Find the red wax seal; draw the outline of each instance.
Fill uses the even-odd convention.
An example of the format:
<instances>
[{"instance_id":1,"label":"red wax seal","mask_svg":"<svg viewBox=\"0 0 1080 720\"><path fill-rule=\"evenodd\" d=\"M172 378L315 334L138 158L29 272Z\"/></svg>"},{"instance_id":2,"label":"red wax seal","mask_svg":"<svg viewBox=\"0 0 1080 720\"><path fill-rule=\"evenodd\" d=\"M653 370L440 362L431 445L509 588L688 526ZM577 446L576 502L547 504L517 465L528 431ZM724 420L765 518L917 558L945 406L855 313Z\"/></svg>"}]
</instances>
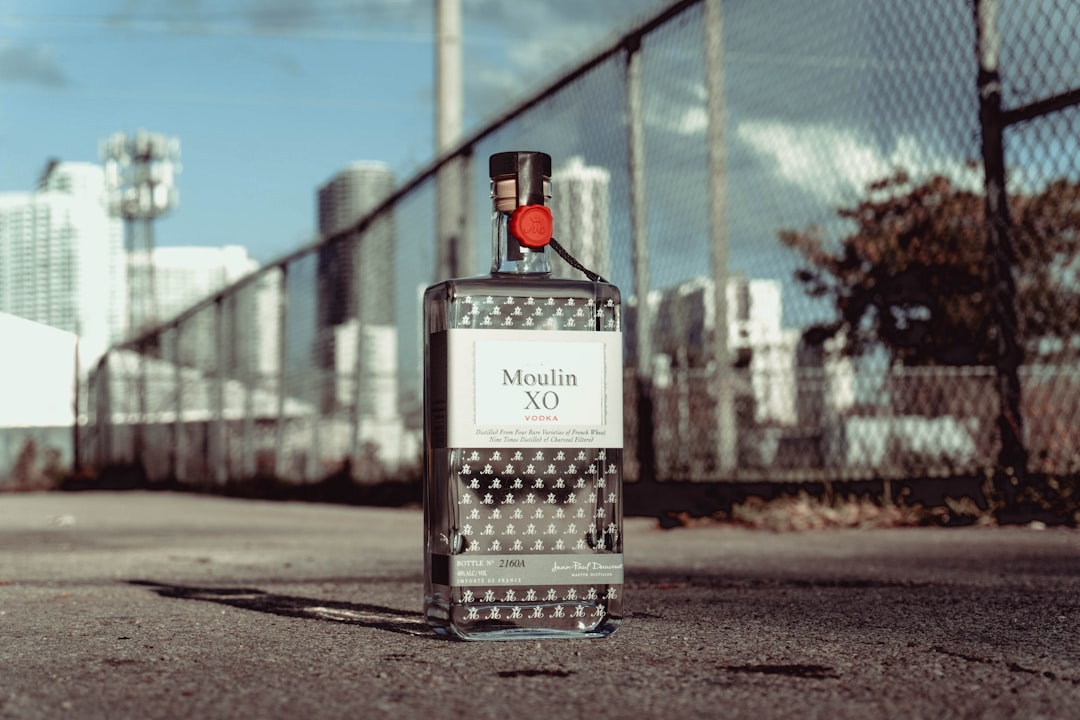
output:
<instances>
[{"instance_id":1,"label":"red wax seal","mask_svg":"<svg viewBox=\"0 0 1080 720\"><path fill-rule=\"evenodd\" d=\"M549 208L543 205L524 205L518 207L511 216L510 231L519 241L524 246L535 249L544 247L550 242L553 232L553 225L552 216Z\"/></svg>"}]
</instances>

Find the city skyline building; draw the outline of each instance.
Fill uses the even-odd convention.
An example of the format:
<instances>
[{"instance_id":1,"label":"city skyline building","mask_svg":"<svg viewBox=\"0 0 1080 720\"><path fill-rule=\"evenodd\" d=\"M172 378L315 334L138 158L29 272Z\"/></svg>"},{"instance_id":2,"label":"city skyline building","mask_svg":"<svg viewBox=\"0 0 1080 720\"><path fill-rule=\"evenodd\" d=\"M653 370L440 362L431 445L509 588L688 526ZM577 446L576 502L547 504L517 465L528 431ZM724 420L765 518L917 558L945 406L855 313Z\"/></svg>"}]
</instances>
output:
<instances>
[{"instance_id":1,"label":"city skyline building","mask_svg":"<svg viewBox=\"0 0 1080 720\"><path fill-rule=\"evenodd\" d=\"M82 366L89 366L112 344L124 338L127 322L127 289L122 220L109 214L104 168L93 163L49 161L34 190L27 192L0 192L0 311L79 335Z\"/></svg>"},{"instance_id":2,"label":"city skyline building","mask_svg":"<svg viewBox=\"0 0 1080 720\"><path fill-rule=\"evenodd\" d=\"M769 467L780 457L804 456L820 466L822 454L836 454L831 435L822 428L843 417L855 404L856 368L833 341L815 347L808 344L799 329L784 327L781 280L729 276L726 289L728 347L730 351L736 420L736 449L739 467ZM658 450L658 460L680 471L700 474L717 465L716 412L710 397L715 395L712 349L716 322L713 279L696 277L671 287L651 292L648 297L653 319L652 339L654 378L660 410L659 437L680 441L688 450L682 454L669 452L663 442Z\"/></svg>"},{"instance_id":3,"label":"city skyline building","mask_svg":"<svg viewBox=\"0 0 1080 720\"><path fill-rule=\"evenodd\" d=\"M267 277L230 296L224 307L223 343L217 344L213 305L204 309L182 324L183 337L178 356L181 364L210 371L216 368L216 354L219 349L226 353L225 366L231 374L268 376L275 372L279 364L277 348L278 325L274 319L279 291L273 278ZM161 320L167 322L260 268L259 264L249 256L246 248L237 244L219 247L169 246L154 248L150 264L154 267L155 296ZM137 270L148 263L144 252L133 254L129 262Z\"/></svg>"},{"instance_id":4,"label":"city skyline building","mask_svg":"<svg viewBox=\"0 0 1080 720\"><path fill-rule=\"evenodd\" d=\"M611 278L609 197L611 177L610 171L600 166L587 166L581 156L574 156L552 172L552 194L550 205L553 217L554 235L561 245L585 267L606 278ZM556 254L551 252L552 273L560 277L579 278L582 274Z\"/></svg>"},{"instance_id":5,"label":"city skyline building","mask_svg":"<svg viewBox=\"0 0 1080 720\"><path fill-rule=\"evenodd\" d=\"M327 335L328 344L317 351L320 357L320 367L331 367L334 355L331 328L359 316L363 322L380 325L394 325L393 301L394 287L395 228L392 216L379 219L367 228L361 237L326 244L318 250L317 271L317 323L321 341ZM318 231L324 242L344 231L376 207L394 190L394 176L385 163L373 161L352 162L317 189L317 215Z\"/></svg>"},{"instance_id":6,"label":"city skyline building","mask_svg":"<svg viewBox=\"0 0 1080 720\"><path fill-rule=\"evenodd\" d=\"M208 296L228 286L259 268L259 264L249 256L246 247L237 244L218 247L186 246L167 246L153 248L153 257L157 302L161 320L168 320L191 307ZM136 263L145 262L145 253L136 253L133 259Z\"/></svg>"},{"instance_id":7,"label":"city skyline building","mask_svg":"<svg viewBox=\"0 0 1080 720\"><path fill-rule=\"evenodd\" d=\"M399 461L402 428L398 388L398 331L394 307L395 287L396 224L392 213L376 219L357 235L328 242L317 251L315 356L317 405L335 428L343 423L351 412L356 412L355 436L349 438L338 432L328 432L326 441L345 446L373 445L379 458L393 465ZM324 242L341 234L386 199L394 189L394 177L385 162L357 161L346 166L317 189L317 225Z\"/></svg>"},{"instance_id":8,"label":"city skyline building","mask_svg":"<svg viewBox=\"0 0 1080 720\"><path fill-rule=\"evenodd\" d=\"M782 327L782 284L776 280L733 276L728 278L726 290L728 345L733 365L748 372L749 395L753 400L753 414L749 419L758 424L773 423L789 425L797 423L796 390L793 378L800 333L797 329ZM651 291L648 297L652 316L654 357L665 356L660 365L675 368L703 368L708 366L716 324L712 278L699 276L665 289Z\"/></svg>"}]
</instances>

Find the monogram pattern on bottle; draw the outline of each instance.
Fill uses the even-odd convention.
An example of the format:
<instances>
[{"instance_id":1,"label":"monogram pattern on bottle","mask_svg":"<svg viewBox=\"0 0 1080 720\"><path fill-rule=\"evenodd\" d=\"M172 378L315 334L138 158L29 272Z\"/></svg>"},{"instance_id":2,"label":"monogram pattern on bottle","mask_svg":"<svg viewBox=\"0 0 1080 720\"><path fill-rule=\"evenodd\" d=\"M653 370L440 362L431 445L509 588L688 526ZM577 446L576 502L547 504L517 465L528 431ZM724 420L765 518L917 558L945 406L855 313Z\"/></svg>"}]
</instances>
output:
<instances>
[{"instance_id":1,"label":"monogram pattern on bottle","mask_svg":"<svg viewBox=\"0 0 1080 720\"><path fill-rule=\"evenodd\" d=\"M620 329L619 305L612 300L598 302L594 299L543 297L488 296L465 296L455 301L468 307L459 316L457 327L477 329L526 329L549 330L616 331Z\"/></svg>"},{"instance_id":2,"label":"monogram pattern on bottle","mask_svg":"<svg viewBox=\"0 0 1080 720\"><path fill-rule=\"evenodd\" d=\"M620 528L617 522L619 498L615 481L608 489L608 478L618 479L618 464L610 462L604 449L562 449L508 450L481 448L462 450L463 461L458 472L459 491L458 498L460 524L456 545L465 553L576 552L612 552L621 548Z\"/></svg>"},{"instance_id":3,"label":"monogram pattern on bottle","mask_svg":"<svg viewBox=\"0 0 1080 720\"><path fill-rule=\"evenodd\" d=\"M622 553L622 541L619 514L619 466L608 450L593 448L494 449L492 448L461 449L461 460L457 474L459 526L454 538L462 556L527 557L534 554L565 553L572 555ZM575 585L467 586L458 587L463 621L547 621L565 619L586 623L604 618L608 603L619 600L621 585L588 583Z\"/></svg>"}]
</instances>

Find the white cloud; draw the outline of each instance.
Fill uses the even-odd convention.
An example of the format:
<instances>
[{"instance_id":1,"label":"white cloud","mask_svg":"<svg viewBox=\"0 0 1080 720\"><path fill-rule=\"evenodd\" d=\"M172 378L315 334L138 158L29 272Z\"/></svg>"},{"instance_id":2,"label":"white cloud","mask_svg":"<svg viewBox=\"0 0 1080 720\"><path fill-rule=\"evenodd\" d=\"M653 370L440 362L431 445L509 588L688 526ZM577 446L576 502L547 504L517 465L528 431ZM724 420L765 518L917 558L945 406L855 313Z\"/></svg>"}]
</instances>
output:
<instances>
[{"instance_id":1,"label":"white cloud","mask_svg":"<svg viewBox=\"0 0 1080 720\"><path fill-rule=\"evenodd\" d=\"M898 136L893 148L887 153L855 132L831 125L798 125L772 121L749 121L738 124L734 136L774 162L777 175L785 181L796 185L831 205L865 192L867 184L885 177L897 168L902 168L918 179L937 173L945 175L958 185L974 189L982 185L979 172L968 167L960 160L927 149L927 144L910 135Z\"/></svg>"},{"instance_id":2,"label":"white cloud","mask_svg":"<svg viewBox=\"0 0 1080 720\"><path fill-rule=\"evenodd\" d=\"M670 132L685 136L696 135L706 132L708 127L707 102L707 90L702 82L678 82L668 83L661 87L650 88L649 100L645 105L645 122L651 128L664 132Z\"/></svg>"},{"instance_id":3,"label":"white cloud","mask_svg":"<svg viewBox=\"0 0 1080 720\"><path fill-rule=\"evenodd\" d=\"M65 85L67 81L51 48L43 45L33 44L20 44L0 39L0 84L24 84L57 87Z\"/></svg>"},{"instance_id":4,"label":"white cloud","mask_svg":"<svg viewBox=\"0 0 1080 720\"><path fill-rule=\"evenodd\" d=\"M735 135L738 139L749 144L756 152L772 159L781 178L827 200L831 200L848 195L854 189L861 189L870 181L884 176L888 171L887 163L874 147L860 142L852 135L828 126L798 126L772 121L751 121L738 124Z\"/></svg>"},{"instance_id":5,"label":"white cloud","mask_svg":"<svg viewBox=\"0 0 1080 720\"><path fill-rule=\"evenodd\" d=\"M680 115L674 124L673 129L678 133L684 135L690 135L705 132L708 126L708 115L705 107L695 106L687 109Z\"/></svg>"},{"instance_id":6,"label":"white cloud","mask_svg":"<svg viewBox=\"0 0 1080 720\"><path fill-rule=\"evenodd\" d=\"M621 32L635 20L640 20L644 11L654 10L662 4L662 0L542 0L528 3L511 3L500 0L462 0L466 71L466 86L482 117L512 103L575 66Z\"/></svg>"}]
</instances>

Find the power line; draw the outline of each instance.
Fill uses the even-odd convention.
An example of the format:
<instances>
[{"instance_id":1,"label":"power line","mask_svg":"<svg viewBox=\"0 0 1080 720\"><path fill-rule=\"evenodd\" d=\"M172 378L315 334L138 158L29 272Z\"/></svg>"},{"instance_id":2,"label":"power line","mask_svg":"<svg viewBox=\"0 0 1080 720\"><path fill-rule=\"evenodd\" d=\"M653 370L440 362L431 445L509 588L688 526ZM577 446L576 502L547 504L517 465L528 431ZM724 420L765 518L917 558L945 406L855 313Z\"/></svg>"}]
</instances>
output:
<instances>
[{"instance_id":1,"label":"power line","mask_svg":"<svg viewBox=\"0 0 1080 720\"><path fill-rule=\"evenodd\" d=\"M112 21L105 17L67 16L18 16L6 15L0 17L0 25L15 27L44 27L86 29L91 28L119 32L169 33L208 36L251 36L288 37L300 39L356 41L388 43L432 44L431 32L380 32L311 28L263 28L240 24L210 24L195 20L151 19L126 19L121 22Z\"/></svg>"},{"instance_id":2,"label":"power line","mask_svg":"<svg viewBox=\"0 0 1080 720\"><path fill-rule=\"evenodd\" d=\"M353 31L340 29L340 25L332 26L287 27L259 26L249 23L219 23L218 19L231 19L240 15L205 16L198 18L171 16L120 18L105 16L59 15L7 15L0 15L0 26L19 27L40 27L108 30L113 32L167 33L187 35L235 37L239 36L260 37L283 37L312 40L432 45L434 39L429 29L397 32L377 31ZM463 36L463 42L472 45L505 45L505 38L489 36Z\"/></svg>"}]
</instances>

